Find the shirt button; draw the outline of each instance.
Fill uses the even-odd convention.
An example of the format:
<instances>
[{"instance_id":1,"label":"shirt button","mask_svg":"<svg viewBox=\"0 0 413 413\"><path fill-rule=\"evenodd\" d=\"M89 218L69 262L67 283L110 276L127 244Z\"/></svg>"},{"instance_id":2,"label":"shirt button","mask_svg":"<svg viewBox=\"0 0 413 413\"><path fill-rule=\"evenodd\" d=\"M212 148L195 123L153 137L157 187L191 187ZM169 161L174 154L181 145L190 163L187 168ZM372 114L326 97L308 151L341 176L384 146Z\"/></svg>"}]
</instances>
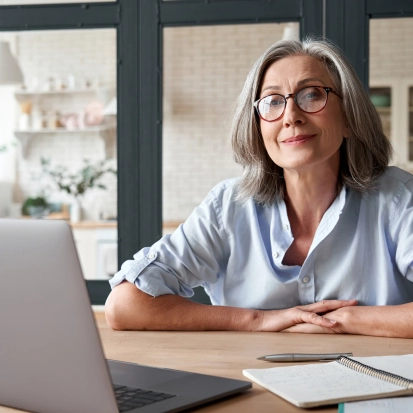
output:
<instances>
[{"instance_id":1,"label":"shirt button","mask_svg":"<svg viewBox=\"0 0 413 413\"><path fill-rule=\"evenodd\" d=\"M290 229L290 228L289 224L285 224L285 228L288 232Z\"/></svg>"},{"instance_id":2,"label":"shirt button","mask_svg":"<svg viewBox=\"0 0 413 413\"><path fill-rule=\"evenodd\" d=\"M272 254L274 258L278 258L279 257L279 253L277 252L275 252Z\"/></svg>"},{"instance_id":3,"label":"shirt button","mask_svg":"<svg viewBox=\"0 0 413 413\"><path fill-rule=\"evenodd\" d=\"M302 281L304 281L302 282L306 284L310 281L310 277L306 276L304 276Z\"/></svg>"},{"instance_id":4,"label":"shirt button","mask_svg":"<svg viewBox=\"0 0 413 413\"><path fill-rule=\"evenodd\" d=\"M150 253L148 256L149 259L154 259L156 256L156 254L154 253Z\"/></svg>"}]
</instances>

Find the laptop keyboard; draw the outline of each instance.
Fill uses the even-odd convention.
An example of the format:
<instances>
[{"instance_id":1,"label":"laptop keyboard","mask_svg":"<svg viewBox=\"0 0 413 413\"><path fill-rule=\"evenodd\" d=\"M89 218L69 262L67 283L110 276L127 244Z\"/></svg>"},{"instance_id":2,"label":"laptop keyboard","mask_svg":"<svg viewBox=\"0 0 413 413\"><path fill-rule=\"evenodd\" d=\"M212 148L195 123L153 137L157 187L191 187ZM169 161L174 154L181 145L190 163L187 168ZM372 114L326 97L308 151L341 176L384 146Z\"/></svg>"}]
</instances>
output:
<instances>
[{"instance_id":1,"label":"laptop keyboard","mask_svg":"<svg viewBox=\"0 0 413 413\"><path fill-rule=\"evenodd\" d=\"M176 395L148 390L135 388L119 385L114 384L114 390L118 405L119 412L126 412L133 409L146 406L146 405L151 404L167 399L171 398L176 396Z\"/></svg>"}]
</instances>

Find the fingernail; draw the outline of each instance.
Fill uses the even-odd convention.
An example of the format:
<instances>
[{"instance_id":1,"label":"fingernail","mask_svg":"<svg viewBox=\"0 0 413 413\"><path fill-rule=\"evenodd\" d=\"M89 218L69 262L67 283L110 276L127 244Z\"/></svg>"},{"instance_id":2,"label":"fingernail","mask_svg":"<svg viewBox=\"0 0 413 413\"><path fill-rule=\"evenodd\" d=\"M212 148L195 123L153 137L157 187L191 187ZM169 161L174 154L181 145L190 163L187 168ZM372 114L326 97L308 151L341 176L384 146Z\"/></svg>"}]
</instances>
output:
<instances>
[{"instance_id":1,"label":"fingernail","mask_svg":"<svg viewBox=\"0 0 413 413\"><path fill-rule=\"evenodd\" d=\"M336 324L337 322L335 320L327 319L326 320L332 324Z\"/></svg>"}]
</instances>

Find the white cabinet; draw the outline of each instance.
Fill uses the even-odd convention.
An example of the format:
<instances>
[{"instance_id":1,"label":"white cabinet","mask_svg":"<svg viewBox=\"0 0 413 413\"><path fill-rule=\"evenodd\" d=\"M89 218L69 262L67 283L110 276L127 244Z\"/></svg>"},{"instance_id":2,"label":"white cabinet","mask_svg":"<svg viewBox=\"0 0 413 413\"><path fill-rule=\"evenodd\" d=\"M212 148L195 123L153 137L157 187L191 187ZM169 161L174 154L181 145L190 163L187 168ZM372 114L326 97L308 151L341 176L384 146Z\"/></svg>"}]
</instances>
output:
<instances>
[{"instance_id":1,"label":"white cabinet","mask_svg":"<svg viewBox=\"0 0 413 413\"><path fill-rule=\"evenodd\" d=\"M115 229L100 228L96 230L95 234L96 250L96 275L98 279L107 279L112 277L117 272L118 268L117 251L118 251L117 244L117 230Z\"/></svg>"},{"instance_id":2,"label":"white cabinet","mask_svg":"<svg viewBox=\"0 0 413 413\"><path fill-rule=\"evenodd\" d=\"M117 270L117 228L99 228L99 226L93 225L88 226L86 222L74 227L73 233L83 273L85 279L110 279Z\"/></svg>"},{"instance_id":3,"label":"white cabinet","mask_svg":"<svg viewBox=\"0 0 413 413\"><path fill-rule=\"evenodd\" d=\"M95 236L95 230L91 229L78 229L74 228L73 231L74 238L77 250L83 273L85 279L96 279L96 259Z\"/></svg>"},{"instance_id":4,"label":"white cabinet","mask_svg":"<svg viewBox=\"0 0 413 413\"><path fill-rule=\"evenodd\" d=\"M406 78L400 77L398 78L376 78L370 80L370 94L378 93L381 94L388 94L390 98L390 106L375 106L382 120L385 133L390 139L395 153L391 164L396 165L413 173L413 78Z\"/></svg>"}]
</instances>

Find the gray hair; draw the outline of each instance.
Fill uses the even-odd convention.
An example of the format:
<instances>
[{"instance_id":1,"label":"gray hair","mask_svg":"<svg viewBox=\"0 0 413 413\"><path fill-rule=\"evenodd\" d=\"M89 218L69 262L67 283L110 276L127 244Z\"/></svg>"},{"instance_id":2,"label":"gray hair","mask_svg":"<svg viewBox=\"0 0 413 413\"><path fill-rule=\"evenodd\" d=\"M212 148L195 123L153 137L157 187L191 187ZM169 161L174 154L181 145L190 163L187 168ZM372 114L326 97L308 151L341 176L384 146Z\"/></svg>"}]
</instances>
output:
<instances>
[{"instance_id":1,"label":"gray hair","mask_svg":"<svg viewBox=\"0 0 413 413\"><path fill-rule=\"evenodd\" d=\"M283 40L271 46L256 62L249 73L242 91L237 101L231 132L232 146L236 162L243 166L243 175L239 182L237 200L244 200L253 196L256 202L268 205L285 196L285 185L283 169L274 163L267 153L260 130L259 120L252 103L258 99L262 81L266 71L272 63L285 57L296 55L305 55L313 57L322 62L333 80L335 89L342 97L342 109L350 134L343 142L340 148L340 160L339 183L362 194L376 189L376 180L387 168L392 152L391 144L384 134L380 118L363 85L343 53L330 42L322 40L307 39L303 41Z\"/></svg>"}]
</instances>

